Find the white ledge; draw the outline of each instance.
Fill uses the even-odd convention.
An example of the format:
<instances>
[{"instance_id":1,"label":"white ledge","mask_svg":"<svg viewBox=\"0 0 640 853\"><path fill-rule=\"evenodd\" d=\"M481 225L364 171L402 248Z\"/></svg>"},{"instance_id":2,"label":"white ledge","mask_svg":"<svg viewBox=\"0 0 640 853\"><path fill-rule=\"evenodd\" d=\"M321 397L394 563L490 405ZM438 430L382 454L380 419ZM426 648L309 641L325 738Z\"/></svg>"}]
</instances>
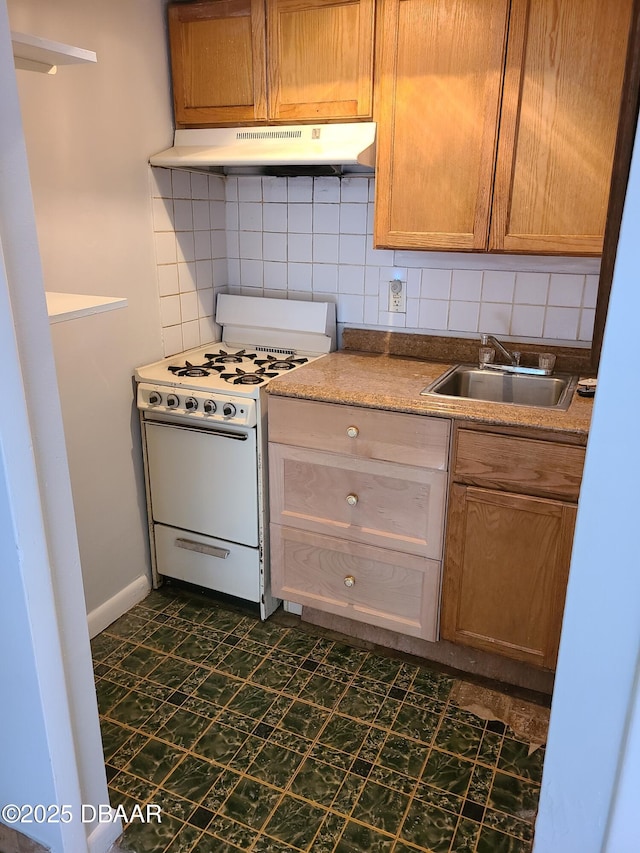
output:
<instances>
[{"instance_id":1,"label":"white ledge","mask_svg":"<svg viewBox=\"0 0 640 853\"><path fill-rule=\"evenodd\" d=\"M55 323L122 308L127 307L127 299L122 297L106 297L89 295L52 292L46 292L47 309L50 323Z\"/></svg>"},{"instance_id":2,"label":"white ledge","mask_svg":"<svg viewBox=\"0 0 640 853\"><path fill-rule=\"evenodd\" d=\"M58 65L66 65L90 62L94 63L98 60L95 52L31 35L12 31L11 35L15 67L24 70L40 71L44 73L55 74Z\"/></svg>"}]
</instances>

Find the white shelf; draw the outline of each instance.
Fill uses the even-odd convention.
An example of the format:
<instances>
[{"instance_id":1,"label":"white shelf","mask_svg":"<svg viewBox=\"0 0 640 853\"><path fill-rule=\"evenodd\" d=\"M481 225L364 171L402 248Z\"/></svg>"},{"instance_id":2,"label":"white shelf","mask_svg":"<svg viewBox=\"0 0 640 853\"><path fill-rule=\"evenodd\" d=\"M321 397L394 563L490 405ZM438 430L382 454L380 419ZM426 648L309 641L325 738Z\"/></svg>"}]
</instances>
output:
<instances>
[{"instance_id":1,"label":"white shelf","mask_svg":"<svg viewBox=\"0 0 640 853\"><path fill-rule=\"evenodd\" d=\"M11 32L15 68L52 74L56 73L57 66L82 63L94 63L98 60L95 52L23 33Z\"/></svg>"},{"instance_id":2,"label":"white shelf","mask_svg":"<svg viewBox=\"0 0 640 853\"><path fill-rule=\"evenodd\" d=\"M78 294L73 294L54 292L46 292L47 309L50 323L55 323L127 307L127 299L119 297L106 297Z\"/></svg>"}]
</instances>

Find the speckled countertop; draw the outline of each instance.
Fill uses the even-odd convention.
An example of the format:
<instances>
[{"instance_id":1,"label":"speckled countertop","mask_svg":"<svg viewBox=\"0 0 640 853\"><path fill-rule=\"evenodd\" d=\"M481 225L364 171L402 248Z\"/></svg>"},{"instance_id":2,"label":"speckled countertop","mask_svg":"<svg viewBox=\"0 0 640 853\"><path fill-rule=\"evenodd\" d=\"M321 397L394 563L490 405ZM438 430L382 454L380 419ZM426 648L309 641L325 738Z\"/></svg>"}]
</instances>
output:
<instances>
[{"instance_id":1,"label":"speckled countertop","mask_svg":"<svg viewBox=\"0 0 640 853\"><path fill-rule=\"evenodd\" d=\"M498 426L522 427L553 431L574 436L573 440L586 442L591 416L593 401L575 394L567 411L469 400L420 396L420 392L453 364L376 353L345 351L332 353L296 370L272 380L267 387L269 394L434 416L444 416L462 420Z\"/></svg>"}]
</instances>

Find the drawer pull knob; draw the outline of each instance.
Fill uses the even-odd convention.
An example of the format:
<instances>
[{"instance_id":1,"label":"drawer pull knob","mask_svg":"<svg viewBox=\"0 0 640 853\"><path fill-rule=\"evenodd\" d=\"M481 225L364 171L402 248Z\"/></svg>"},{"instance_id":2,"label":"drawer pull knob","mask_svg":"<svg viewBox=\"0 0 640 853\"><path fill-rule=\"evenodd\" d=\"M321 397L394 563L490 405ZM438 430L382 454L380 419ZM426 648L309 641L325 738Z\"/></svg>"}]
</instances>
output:
<instances>
[{"instance_id":1,"label":"drawer pull knob","mask_svg":"<svg viewBox=\"0 0 640 853\"><path fill-rule=\"evenodd\" d=\"M353 576L346 576L344 579L344 585L349 588L353 587L355 584L355 577Z\"/></svg>"},{"instance_id":2,"label":"drawer pull knob","mask_svg":"<svg viewBox=\"0 0 640 853\"><path fill-rule=\"evenodd\" d=\"M354 426L349 426L346 431L348 437L353 438L357 437L359 433L359 431L358 427Z\"/></svg>"},{"instance_id":3,"label":"drawer pull knob","mask_svg":"<svg viewBox=\"0 0 640 853\"><path fill-rule=\"evenodd\" d=\"M349 494L346 498L346 502L351 506L356 506L358 502L358 496L355 494Z\"/></svg>"}]
</instances>

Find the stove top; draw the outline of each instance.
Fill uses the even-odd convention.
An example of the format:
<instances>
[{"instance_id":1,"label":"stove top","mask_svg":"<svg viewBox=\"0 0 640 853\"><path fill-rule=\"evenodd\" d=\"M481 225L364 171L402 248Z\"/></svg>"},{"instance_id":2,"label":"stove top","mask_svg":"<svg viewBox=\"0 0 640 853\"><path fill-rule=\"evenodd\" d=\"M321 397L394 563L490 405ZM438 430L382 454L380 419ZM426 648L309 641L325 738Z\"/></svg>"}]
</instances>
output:
<instances>
[{"instance_id":1,"label":"stove top","mask_svg":"<svg viewBox=\"0 0 640 853\"><path fill-rule=\"evenodd\" d=\"M215 342L140 368L136 372L136 378L141 381L205 391L226 392L254 397L269 380L302 366L317 358L323 354L303 353L291 350L269 349L263 347L235 346L221 342Z\"/></svg>"}]
</instances>

